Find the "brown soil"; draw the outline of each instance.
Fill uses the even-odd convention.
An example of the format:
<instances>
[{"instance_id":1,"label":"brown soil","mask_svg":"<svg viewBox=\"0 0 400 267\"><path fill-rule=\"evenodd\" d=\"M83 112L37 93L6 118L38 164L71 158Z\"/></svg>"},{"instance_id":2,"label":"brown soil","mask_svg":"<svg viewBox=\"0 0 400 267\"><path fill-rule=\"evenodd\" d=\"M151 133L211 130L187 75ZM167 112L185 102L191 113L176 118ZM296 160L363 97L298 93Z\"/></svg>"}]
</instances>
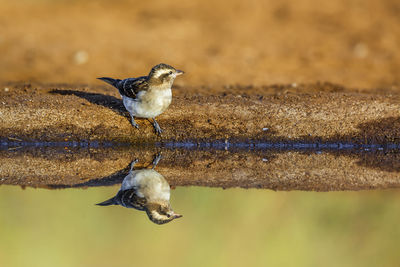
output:
<instances>
[{"instance_id":1,"label":"brown soil","mask_svg":"<svg viewBox=\"0 0 400 267\"><path fill-rule=\"evenodd\" d=\"M121 102L117 90L107 87L58 86L8 85L7 90L0 90L0 138L16 137L25 140L60 141L72 141L91 140L133 143L149 143L172 140L180 141L210 139L229 140L251 139L288 142L292 141L327 142L335 141L359 143L398 143L400 136L400 95L389 95L383 96L357 93L325 92L331 85L314 85L320 88L320 92L307 94L288 92L274 95L256 96L223 94L211 96L203 95L186 95L179 92L169 109L156 119L164 130L162 137L156 135L150 123L146 120L138 120L141 129L133 128Z\"/></svg>"},{"instance_id":2,"label":"brown soil","mask_svg":"<svg viewBox=\"0 0 400 267\"><path fill-rule=\"evenodd\" d=\"M168 2L159 0L153 1L16 1L0 0L0 81L58 82L100 84L95 78L103 76L120 77L130 77L146 74L153 65L164 62L185 70L187 74L176 82L186 90L190 86L197 88L204 85L210 86L213 93L223 85L238 84L261 86L274 84L311 83L326 81L364 90L400 90L400 2L396 0L368 0L364 1L352 0L325 1L305 0L295 2L266 0L262 1L219 0L210 2L198 1L186 1Z\"/></svg>"}]
</instances>

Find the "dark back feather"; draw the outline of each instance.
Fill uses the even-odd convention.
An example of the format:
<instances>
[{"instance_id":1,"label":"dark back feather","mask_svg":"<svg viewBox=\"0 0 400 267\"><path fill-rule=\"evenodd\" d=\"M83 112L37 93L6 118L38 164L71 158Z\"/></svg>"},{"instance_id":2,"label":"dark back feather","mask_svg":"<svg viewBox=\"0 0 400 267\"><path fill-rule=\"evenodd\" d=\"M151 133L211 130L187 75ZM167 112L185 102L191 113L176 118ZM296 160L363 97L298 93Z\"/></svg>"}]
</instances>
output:
<instances>
[{"instance_id":1,"label":"dark back feather","mask_svg":"<svg viewBox=\"0 0 400 267\"><path fill-rule=\"evenodd\" d=\"M140 91L147 91L149 87L149 82L148 84L147 76L141 76L143 77L133 78L128 78L123 80L106 77L98 78L99 79L117 88L122 96L126 96L135 99L137 95Z\"/></svg>"},{"instance_id":2,"label":"dark back feather","mask_svg":"<svg viewBox=\"0 0 400 267\"><path fill-rule=\"evenodd\" d=\"M142 77L136 78L130 78L119 81L116 86L122 96L126 96L135 99L138 93L142 91L147 91L149 87L149 86L146 75Z\"/></svg>"},{"instance_id":3,"label":"dark back feather","mask_svg":"<svg viewBox=\"0 0 400 267\"><path fill-rule=\"evenodd\" d=\"M125 191L119 191L116 197L115 197L117 200L119 205L129 208L133 208L139 210L144 210L146 202L146 200L147 199L138 197L135 192L135 189L131 188L133 189L123 190Z\"/></svg>"}]
</instances>

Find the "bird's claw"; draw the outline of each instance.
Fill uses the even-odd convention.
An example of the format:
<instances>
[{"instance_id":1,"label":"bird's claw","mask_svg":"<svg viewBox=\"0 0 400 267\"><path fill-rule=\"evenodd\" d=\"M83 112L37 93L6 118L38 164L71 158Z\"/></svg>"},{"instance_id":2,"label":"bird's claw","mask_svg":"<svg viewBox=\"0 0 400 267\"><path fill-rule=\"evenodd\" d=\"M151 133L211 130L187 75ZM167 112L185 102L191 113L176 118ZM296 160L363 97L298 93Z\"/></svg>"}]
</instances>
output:
<instances>
[{"instance_id":1,"label":"bird's claw","mask_svg":"<svg viewBox=\"0 0 400 267\"><path fill-rule=\"evenodd\" d=\"M139 129L139 126L136 122L134 116L131 115L131 122L132 126L138 129Z\"/></svg>"},{"instance_id":2,"label":"bird's claw","mask_svg":"<svg viewBox=\"0 0 400 267\"><path fill-rule=\"evenodd\" d=\"M155 130L156 134L161 135L163 131L161 128L156 128Z\"/></svg>"},{"instance_id":3,"label":"bird's claw","mask_svg":"<svg viewBox=\"0 0 400 267\"><path fill-rule=\"evenodd\" d=\"M134 170L134 168L135 164L140 160L136 159L132 161L131 164L130 171Z\"/></svg>"},{"instance_id":4,"label":"bird's claw","mask_svg":"<svg viewBox=\"0 0 400 267\"><path fill-rule=\"evenodd\" d=\"M157 165L162 157L161 153L158 153L154 159L152 163L153 167L151 168L154 169Z\"/></svg>"},{"instance_id":5,"label":"bird's claw","mask_svg":"<svg viewBox=\"0 0 400 267\"><path fill-rule=\"evenodd\" d=\"M154 117L153 119L153 124L156 134L161 135L161 134L163 131L160 127L156 120L155 119Z\"/></svg>"}]
</instances>

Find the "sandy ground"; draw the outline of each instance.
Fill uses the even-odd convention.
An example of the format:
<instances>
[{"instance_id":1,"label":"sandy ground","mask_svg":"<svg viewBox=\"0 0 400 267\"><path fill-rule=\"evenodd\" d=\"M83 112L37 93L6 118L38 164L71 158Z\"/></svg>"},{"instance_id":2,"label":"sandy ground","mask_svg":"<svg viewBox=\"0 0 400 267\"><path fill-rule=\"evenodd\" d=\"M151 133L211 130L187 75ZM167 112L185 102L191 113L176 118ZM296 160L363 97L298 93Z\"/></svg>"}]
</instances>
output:
<instances>
[{"instance_id":1,"label":"sandy ground","mask_svg":"<svg viewBox=\"0 0 400 267\"><path fill-rule=\"evenodd\" d=\"M319 85L321 92L308 94L287 92L271 95L223 94L219 95L183 94L184 87L174 90L178 92L169 109L156 119L164 130L161 138L155 134L152 125L146 120L138 120L141 129L132 128L129 117L125 111L117 91L108 87L98 87L94 88L70 85L56 86L38 86L30 85L11 85L0 91L0 128L1 138L16 137L25 140L60 141L75 141L90 140L132 143L150 143L168 141L184 141L208 139L229 140L246 140L250 139L289 142L293 141L326 142L337 141L359 143L398 143L400 122L400 95L392 94L383 96L370 94L339 92L325 92L325 85Z\"/></svg>"},{"instance_id":2,"label":"sandy ground","mask_svg":"<svg viewBox=\"0 0 400 267\"><path fill-rule=\"evenodd\" d=\"M219 0L208 2L198 0L170 2L158 0L149 2L145 1L16 1L0 0L0 81L51 82L101 84L94 78L103 76L120 77L134 77L147 74L153 65L164 62L186 71L187 75L176 82L182 86L209 86L214 89L224 85L253 85L257 86L279 84L330 82L361 90L400 90L400 2L396 0L343 0L333 1L301 0L297 2L265 0L261 1Z\"/></svg>"}]
</instances>

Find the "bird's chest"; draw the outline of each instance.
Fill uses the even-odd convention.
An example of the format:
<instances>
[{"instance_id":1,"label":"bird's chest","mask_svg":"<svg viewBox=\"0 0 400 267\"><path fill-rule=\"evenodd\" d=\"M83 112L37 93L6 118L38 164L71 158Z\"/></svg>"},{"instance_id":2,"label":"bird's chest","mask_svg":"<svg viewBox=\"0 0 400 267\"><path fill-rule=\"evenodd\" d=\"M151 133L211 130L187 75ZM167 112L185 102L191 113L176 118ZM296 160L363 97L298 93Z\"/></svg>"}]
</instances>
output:
<instances>
[{"instance_id":1,"label":"bird's chest","mask_svg":"<svg viewBox=\"0 0 400 267\"><path fill-rule=\"evenodd\" d=\"M140 197L145 198L151 202L158 200L164 200L168 201L170 197L170 191L169 184L165 180L160 174L153 170L140 170L135 177L135 183L134 187L137 189L136 194Z\"/></svg>"},{"instance_id":2,"label":"bird's chest","mask_svg":"<svg viewBox=\"0 0 400 267\"><path fill-rule=\"evenodd\" d=\"M151 93L151 97L147 98L150 100L148 101L151 106L157 109L159 109L163 111L170 105L172 98L172 93L171 89L164 89L153 93Z\"/></svg>"},{"instance_id":3,"label":"bird's chest","mask_svg":"<svg viewBox=\"0 0 400 267\"><path fill-rule=\"evenodd\" d=\"M142 95L138 100L139 100L133 108L132 113L136 116L146 118L152 118L157 116L166 110L171 103L172 99L172 92L170 88L168 89L159 90L152 92L148 92Z\"/></svg>"}]
</instances>

